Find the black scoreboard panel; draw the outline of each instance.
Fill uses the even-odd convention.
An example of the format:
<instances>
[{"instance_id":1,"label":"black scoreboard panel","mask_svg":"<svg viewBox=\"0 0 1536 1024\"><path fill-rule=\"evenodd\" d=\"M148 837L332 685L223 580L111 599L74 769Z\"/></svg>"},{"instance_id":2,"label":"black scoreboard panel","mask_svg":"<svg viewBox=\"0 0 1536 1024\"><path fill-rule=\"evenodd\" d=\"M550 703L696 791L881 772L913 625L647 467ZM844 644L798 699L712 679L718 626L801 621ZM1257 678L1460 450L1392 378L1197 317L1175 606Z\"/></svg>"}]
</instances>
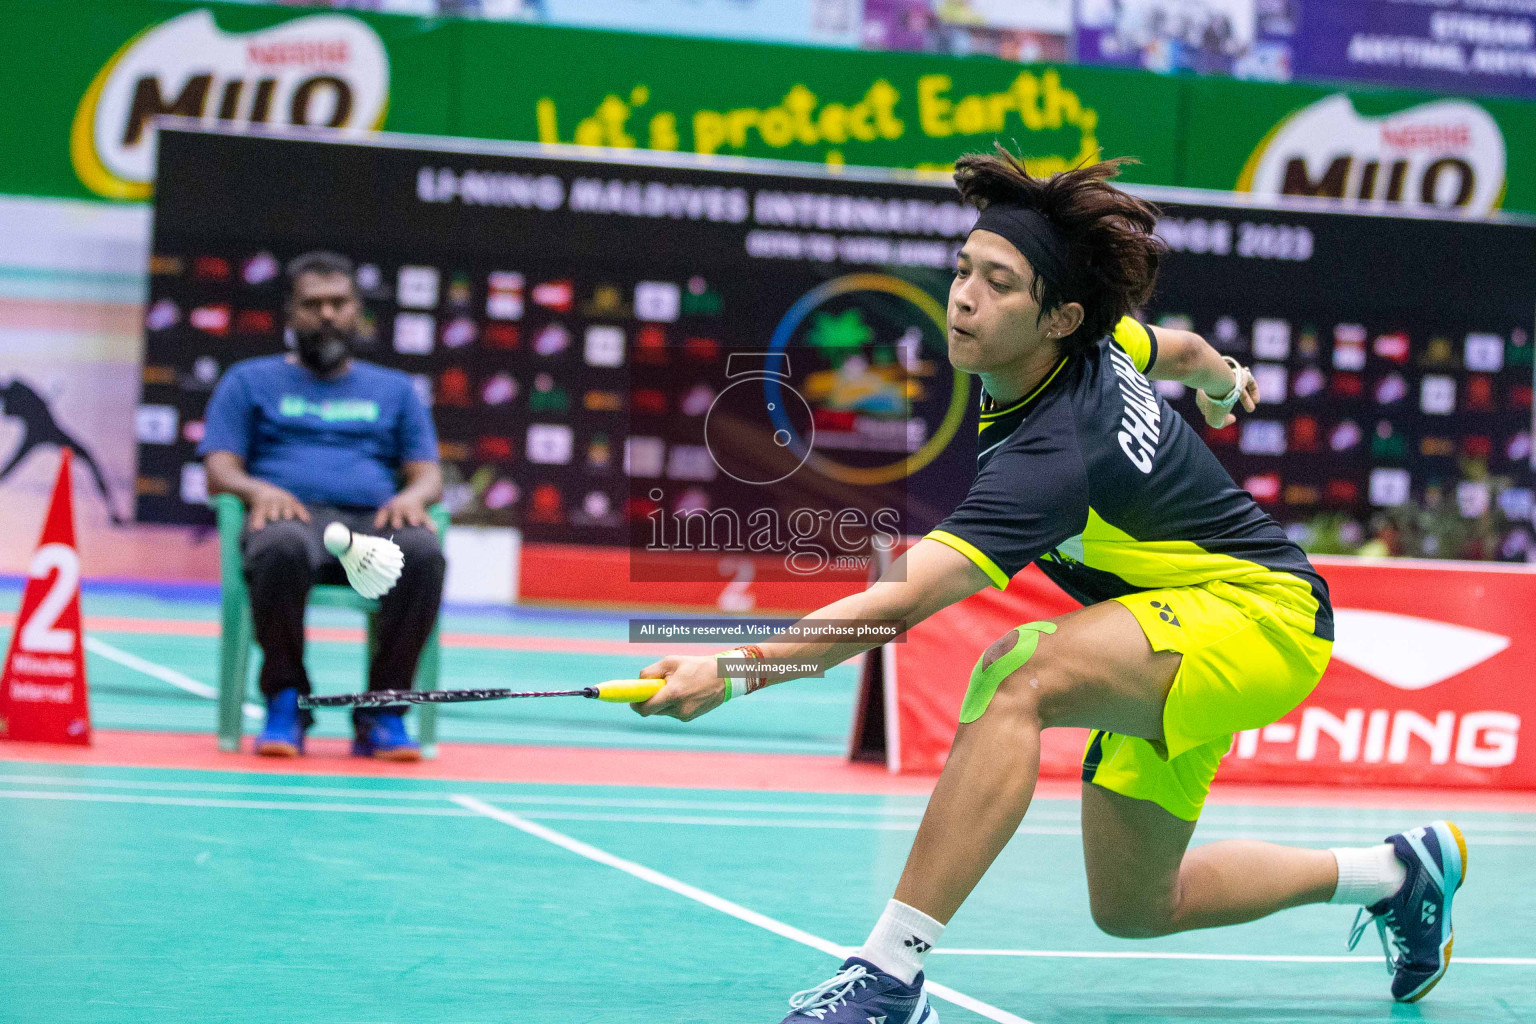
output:
<instances>
[{"instance_id":1,"label":"black scoreboard panel","mask_svg":"<svg viewBox=\"0 0 1536 1024\"><path fill-rule=\"evenodd\" d=\"M1154 323L1191 328L1253 369L1264 401L1224 431L1205 428L1190 393L1162 384L1165 395L1194 423L1234 478L1298 536L1324 548L1332 539L1349 548L1384 522L1394 523L1407 554L1523 560L1531 539L1533 320L1536 315L1536 230L1526 226L1255 209L1169 206L1158 230L1172 248L1146 316Z\"/></svg>"},{"instance_id":2,"label":"black scoreboard panel","mask_svg":"<svg viewBox=\"0 0 1536 1024\"><path fill-rule=\"evenodd\" d=\"M411 373L434 412L456 522L519 526L530 540L636 544L667 511L772 509L782 525L800 508L828 517L895 510L882 529L921 534L962 497L974 464L976 382L952 371L944 357L943 309L954 255L974 217L943 184L789 170L545 157L529 147L459 149L426 140L355 144L315 139L169 130L162 134L139 429L139 519L160 522L208 522L195 446L213 383L237 359L282 351L282 264L307 249L338 250L356 261L366 309L361 356ZM1531 350L1536 293L1536 231L1526 228L1168 203L1162 232L1172 246L1146 320L1189 327L1256 368L1267 402L1232 429L1203 434L1236 478L1297 535L1319 530L1365 532L1381 514L1427 501L1485 541L1481 552L1458 534L1454 554L1513 557L1530 524ZM1170 401L1198 423L1191 397L1169 387Z\"/></svg>"}]
</instances>

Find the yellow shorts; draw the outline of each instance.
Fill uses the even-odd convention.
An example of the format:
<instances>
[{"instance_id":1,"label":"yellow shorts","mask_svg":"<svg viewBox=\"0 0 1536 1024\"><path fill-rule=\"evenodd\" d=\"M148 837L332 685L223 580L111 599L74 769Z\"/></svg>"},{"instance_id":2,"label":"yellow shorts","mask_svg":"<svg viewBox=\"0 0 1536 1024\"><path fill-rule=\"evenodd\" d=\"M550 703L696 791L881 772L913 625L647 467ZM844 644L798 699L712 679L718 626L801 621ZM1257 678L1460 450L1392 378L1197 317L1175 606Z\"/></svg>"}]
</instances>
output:
<instances>
[{"instance_id":1,"label":"yellow shorts","mask_svg":"<svg viewBox=\"0 0 1536 1024\"><path fill-rule=\"evenodd\" d=\"M1144 592L1114 599L1131 611L1156 651L1179 651L1183 657L1163 710L1165 744L1096 730L1090 736L1083 761L1083 779L1128 797L1152 801L1182 820L1197 820L1220 762L1231 746L1234 733L1273 723L1299 704L1316 686L1328 662L1333 642L1314 636L1307 598L1289 586L1246 586L1214 581L1203 584Z\"/></svg>"}]
</instances>

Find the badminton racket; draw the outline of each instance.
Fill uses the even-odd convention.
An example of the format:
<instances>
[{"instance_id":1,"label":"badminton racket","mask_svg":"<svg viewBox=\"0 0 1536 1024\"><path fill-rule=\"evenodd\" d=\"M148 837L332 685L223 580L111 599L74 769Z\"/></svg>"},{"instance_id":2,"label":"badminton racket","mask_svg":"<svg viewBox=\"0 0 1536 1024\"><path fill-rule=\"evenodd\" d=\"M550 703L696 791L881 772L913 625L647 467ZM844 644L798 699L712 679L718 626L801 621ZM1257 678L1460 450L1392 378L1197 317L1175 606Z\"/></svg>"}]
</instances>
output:
<instances>
[{"instance_id":1,"label":"badminton racket","mask_svg":"<svg viewBox=\"0 0 1536 1024\"><path fill-rule=\"evenodd\" d=\"M414 704L455 703L521 698L576 696L618 703L638 703L651 699L665 684L665 679L625 679L614 680L576 689L543 691L521 691L509 689L387 690L335 695L301 695L298 702L301 708L333 707L377 708Z\"/></svg>"}]
</instances>

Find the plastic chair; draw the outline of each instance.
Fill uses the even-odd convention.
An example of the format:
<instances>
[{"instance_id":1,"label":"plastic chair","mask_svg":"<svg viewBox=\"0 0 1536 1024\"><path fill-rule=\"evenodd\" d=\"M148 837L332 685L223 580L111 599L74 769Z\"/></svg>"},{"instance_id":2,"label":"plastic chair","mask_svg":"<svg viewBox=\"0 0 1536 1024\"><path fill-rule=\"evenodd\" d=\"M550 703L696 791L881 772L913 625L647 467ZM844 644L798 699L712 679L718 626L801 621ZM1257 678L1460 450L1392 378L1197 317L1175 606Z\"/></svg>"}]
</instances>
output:
<instances>
[{"instance_id":1,"label":"plastic chair","mask_svg":"<svg viewBox=\"0 0 1536 1024\"><path fill-rule=\"evenodd\" d=\"M254 631L248 592L244 578L240 542L247 514L241 498L224 492L211 498L216 515L220 545L221 608L218 749L231 753L239 750L243 724L243 706L249 690L249 663ZM367 628L367 652L369 664L376 646L375 624L379 601L365 598L346 585L317 584L310 589L309 606L350 608L365 613ZM415 680L415 689L432 690L438 687L441 655L440 624L436 622L419 659ZM435 757L437 744L437 705L419 705L418 737L424 758ZM449 522L448 512L442 505L434 505L428 510L440 538L445 537Z\"/></svg>"}]
</instances>

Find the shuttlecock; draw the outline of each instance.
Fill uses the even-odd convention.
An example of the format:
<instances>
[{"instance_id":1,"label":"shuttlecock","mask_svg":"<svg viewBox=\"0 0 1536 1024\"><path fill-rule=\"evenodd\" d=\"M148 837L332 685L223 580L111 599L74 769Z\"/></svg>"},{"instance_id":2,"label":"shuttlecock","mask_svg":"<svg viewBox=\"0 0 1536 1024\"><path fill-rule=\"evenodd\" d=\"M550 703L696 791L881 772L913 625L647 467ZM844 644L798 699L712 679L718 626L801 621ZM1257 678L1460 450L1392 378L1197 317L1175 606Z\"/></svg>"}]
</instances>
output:
<instances>
[{"instance_id":1,"label":"shuttlecock","mask_svg":"<svg viewBox=\"0 0 1536 1024\"><path fill-rule=\"evenodd\" d=\"M323 540L325 548L340 560L351 587L366 598L378 598L388 592L400 577L403 565L403 552L393 541L386 538L356 533L342 523L332 522L324 531Z\"/></svg>"}]
</instances>

